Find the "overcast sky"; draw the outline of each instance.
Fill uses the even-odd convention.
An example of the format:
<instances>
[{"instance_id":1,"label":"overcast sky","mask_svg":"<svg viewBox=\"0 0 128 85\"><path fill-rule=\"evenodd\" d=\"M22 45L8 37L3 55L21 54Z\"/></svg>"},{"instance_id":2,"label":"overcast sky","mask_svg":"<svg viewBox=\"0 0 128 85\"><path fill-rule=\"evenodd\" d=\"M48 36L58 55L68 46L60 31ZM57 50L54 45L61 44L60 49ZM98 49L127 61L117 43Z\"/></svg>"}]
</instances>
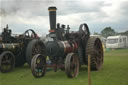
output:
<instances>
[{"instance_id":1,"label":"overcast sky","mask_svg":"<svg viewBox=\"0 0 128 85\"><path fill-rule=\"evenodd\" d=\"M110 26L118 32L122 32L128 30L128 0L0 0L0 31L1 33L2 28L6 26L6 24L9 24L9 26L13 31L13 33L22 33L27 29L33 29L41 35L44 34L48 33L49 27L48 7L51 6L56 6L57 8L57 22L68 25L70 25L71 29L77 31L81 23L87 23L90 29L91 33L95 32L99 32L100 33L105 27Z\"/></svg>"}]
</instances>

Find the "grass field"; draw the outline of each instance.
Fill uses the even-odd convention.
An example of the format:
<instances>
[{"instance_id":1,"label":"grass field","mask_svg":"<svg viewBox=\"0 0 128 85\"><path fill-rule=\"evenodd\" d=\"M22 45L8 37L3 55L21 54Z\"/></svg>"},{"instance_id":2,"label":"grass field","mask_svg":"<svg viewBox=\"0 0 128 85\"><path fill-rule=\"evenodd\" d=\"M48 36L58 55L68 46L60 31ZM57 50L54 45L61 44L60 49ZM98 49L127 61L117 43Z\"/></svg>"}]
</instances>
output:
<instances>
[{"instance_id":1,"label":"grass field","mask_svg":"<svg viewBox=\"0 0 128 85\"><path fill-rule=\"evenodd\" d=\"M45 77L37 79L32 76L30 68L26 65L20 68L16 68L11 72L6 74L0 73L0 85L88 85L88 80L87 67L84 67L80 69L80 72L77 78L71 79L67 78L67 75L66 77L65 72L61 71L56 72L56 73L52 71L46 73ZM118 50L114 50L105 52L104 61L104 65L101 71L95 71L91 72L92 84L93 85L128 85L128 49L122 49Z\"/></svg>"}]
</instances>

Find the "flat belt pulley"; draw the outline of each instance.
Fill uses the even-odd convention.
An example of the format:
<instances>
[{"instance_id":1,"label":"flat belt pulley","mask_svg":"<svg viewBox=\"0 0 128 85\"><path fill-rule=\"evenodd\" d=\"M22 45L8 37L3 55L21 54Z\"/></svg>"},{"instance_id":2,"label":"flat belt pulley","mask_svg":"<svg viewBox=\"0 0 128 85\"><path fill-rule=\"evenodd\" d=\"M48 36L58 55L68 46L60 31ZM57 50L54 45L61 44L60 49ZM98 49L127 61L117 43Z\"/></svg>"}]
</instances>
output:
<instances>
[{"instance_id":1,"label":"flat belt pulley","mask_svg":"<svg viewBox=\"0 0 128 85\"><path fill-rule=\"evenodd\" d=\"M88 26L85 22L84 24L81 24L79 28L79 36L82 40L87 39L88 39L90 34Z\"/></svg>"}]
</instances>

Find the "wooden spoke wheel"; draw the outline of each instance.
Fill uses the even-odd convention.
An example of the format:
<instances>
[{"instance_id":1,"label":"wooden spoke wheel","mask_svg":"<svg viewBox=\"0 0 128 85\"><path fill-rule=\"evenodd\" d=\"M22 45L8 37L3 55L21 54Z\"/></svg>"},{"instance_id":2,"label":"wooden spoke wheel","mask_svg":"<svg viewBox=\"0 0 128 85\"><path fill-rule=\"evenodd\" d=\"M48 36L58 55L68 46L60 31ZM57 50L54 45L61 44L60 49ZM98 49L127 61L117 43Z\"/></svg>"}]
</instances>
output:
<instances>
[{"instance_id":1,"label":"wooden spoke wheel","mask_svg":"<svg viewBox=\"0 0 128 85\"><path fill-rule=\"evenodd\" d=\"M44 56L40 54L38 54L34 56L31 63L31 69L33 76L37 78L42 77L45 75L46 71L46 60Z\"/></svg>"},{"instance_id":2,"label":"wooden spoke wheel","mask_svg":"<svg viewBox=\"0 0 128 85\"><path fill-rule=\"evenodd\" d=\"M79 72L79 60L77 55L73 53L69 53L66 57L65 66L65 70L68 77L71 78L77 77L77 76Z\"/></svg>"},{"instance_id":3,"label":"wooden spoke wheel","mask_svg":"<svg viewBox=\"0 0 128 85\"><path fill-rule=\"evenodd\" d=\"M12 52L8 51L3 52L0 56L0 71L4 73L6 73L12 71L15 65L15 58Z\"/></svg>"}]
</instances>

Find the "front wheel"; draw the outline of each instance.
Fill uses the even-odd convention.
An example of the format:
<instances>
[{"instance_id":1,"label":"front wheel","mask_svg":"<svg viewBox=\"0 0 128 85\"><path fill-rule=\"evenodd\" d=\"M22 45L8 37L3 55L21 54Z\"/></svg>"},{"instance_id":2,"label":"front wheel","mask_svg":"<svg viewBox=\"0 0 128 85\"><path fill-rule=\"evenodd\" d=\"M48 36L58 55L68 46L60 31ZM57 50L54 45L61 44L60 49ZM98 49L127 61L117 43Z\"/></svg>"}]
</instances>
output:
<instances>
[{"instance_id":1,"label":"front wheel","mask_svg":"<svg viewBox=\"0 0 128 85\"><path fill-rule=\"evenodd\" d=\"M73 53L69 53L66 57L65 65L65 69L67 76L67 77L72 78L77 77L77 76L79 72L79 60L77 55Z\"/></svg>"},{"instance_id":2,"label":"front wheel","mask_svg":"<svg viewBox=\"0 0 128 85\"><path fill-rule=\"evenodd\" d=\"M42 77L45 75L46 71L46 60L44 56L40 54L36 54L32 59L31 64L31 69L33 76L37 78Z\"/></svg>"}]
</instances>

